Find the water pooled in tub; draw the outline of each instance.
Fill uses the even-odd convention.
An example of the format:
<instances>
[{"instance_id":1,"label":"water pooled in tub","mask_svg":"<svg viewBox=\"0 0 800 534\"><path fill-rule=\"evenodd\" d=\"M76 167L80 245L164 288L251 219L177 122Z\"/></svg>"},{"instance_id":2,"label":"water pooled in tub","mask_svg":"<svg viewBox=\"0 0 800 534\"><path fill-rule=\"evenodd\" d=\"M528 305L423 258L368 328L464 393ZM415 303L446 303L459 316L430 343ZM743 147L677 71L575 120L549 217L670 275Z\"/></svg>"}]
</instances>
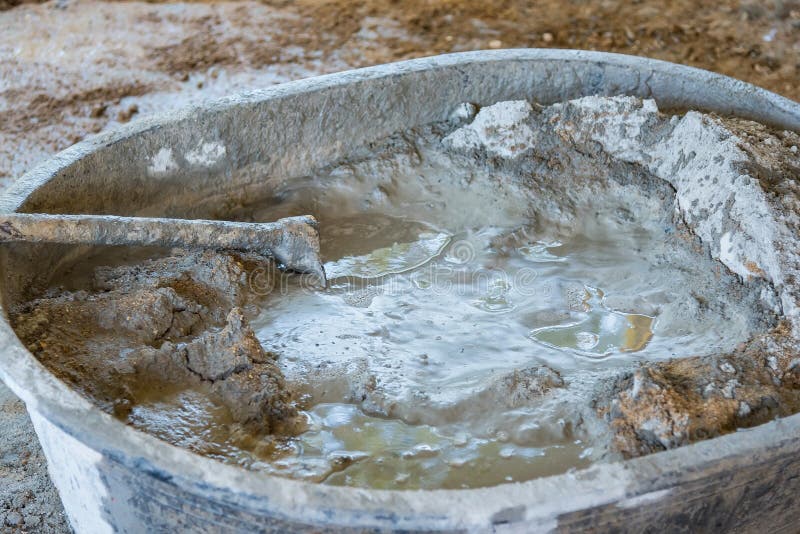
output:
<instances>
[{"instance_id":1,"label":"water pooled in tub","mask_svg":"<svg viewBox=\"0 0 800 534\"><path fill-rule=\"evenodd\" d=\"M263 309L253 325L264 347L280 355L287 379L303 382L310 373L329 378L309 380L309 394L317 404L308 409L309 430L291 441L292 452L273 462L268 469L293 476L337 484L390 488L455 488L524 480L587 464L585 448L575 436L560 430L556 413L551 421L539 420L546 413L537 402L498 410L485 404L500 400L480 394L514 370L544 365L567 372L604 359L644 350L652 337L654 316L613 309L604 304L600 284L619 285L613 273L617 261L646 272L648 265L629 249L634 238L613 240L613 246L585 240L566 253L561 243L542 243L519 229L486 226L454 233L423 221L373 214L323 222L322 243L330 286L323 292L288 286L278 295L267 295ZM374 391L358 399L364 375L374 382ZM527 426L545 427L529 437L519 430Z\"/></svg>"},{"instance_id":2,"label":"water pooled in tub","mask_svg":"<svg viewBox=\"0 0 800 534\"><path fill-rule=\"evenodd\" d=\"M587 465L600 454L593 437L575 426L588 392L579 388L584 377L647 358L714 351L737 342L746 329L729 310L726 323L713 314L688 313L694 289L714 284L708 260L687 266L680 257L664 258L673 228L663 222L621 214L621 206L640 203L644 213L661 201L611 194L596 203L593 193L566 225L543 203L531 211L537 199L501 177L471 175L466 182L448 166L437 167L435 158L420 166L400 165L386 169L351 170L294 184L281 193L280 200L245 215L258 221L311 212L320 219L322 250L330 285L324 290L303 288L290 276L262 297L261 312L250 322L264 348L276 354L286 380L301 391L308 430L275 446L243 448L222 435L206 436L218 445L202 452L243 466L300 479L334 484L392 489L477 487L540 477ZM195 402L198 413L175 415L147 404L135 407L130 420L144 428L173 425L170 433L184 428L184 446L193 447L198 422L221 418Z\"/></svg>"}]
</instances>

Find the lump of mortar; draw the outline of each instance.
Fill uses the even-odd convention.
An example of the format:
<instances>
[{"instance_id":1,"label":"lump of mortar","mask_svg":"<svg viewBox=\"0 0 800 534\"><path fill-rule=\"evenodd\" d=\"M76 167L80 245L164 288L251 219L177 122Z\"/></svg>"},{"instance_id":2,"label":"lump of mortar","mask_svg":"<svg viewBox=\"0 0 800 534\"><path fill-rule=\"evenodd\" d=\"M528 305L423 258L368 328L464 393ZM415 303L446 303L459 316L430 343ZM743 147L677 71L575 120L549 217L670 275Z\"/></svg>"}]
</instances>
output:
<instances>
[{"instance_id":1,"label":"lump of mortar","mask_svg":"<svg viewBox=\"0 0 800 534\"><path fill-rule=\"evenodd\" d=\"M233 419L252 432L259 434L295 434L302 424L296 419L297 413L290 390L287 386L279 369L273 362L252 365L248 370L232 374L225 379L214 382L211 390L230 411Z\"/></svg>"},{"instance_id":2,"label":"lump of mortar","mask_svg":"<svg viewBox=\"0 0 800 534\"><path fill-rule=\"evenodd\" d=\"M100 327L111 332L122 329L125 335L142 343L151 344L161 339L173 339L187 335L198 321L200 306L181 297L173 288L161 287L153 290L138 289L129 294L117 295L113 293L100 294L98 298L86 302L95 302L92 310L96 315L97 322Z\"/></svg>"},{"instance_id":3,"label":"lump of mortar","mask_svg":"<svg viewBox=\"0 0 800 534\"><path fill-rule=\"evenodd\" d=\"M158 348L143 346L126 350L120 351L120 360L117 364L117 369L124 381L135 384L139 382L144 383L156 376L161 381L168 383L188 383L198 380L187 368L185 351L172 342L166 341ZM126 376L130 374L133 378Z\"/></svg>"},{"instance_id":4,"label":"lump of mortar","mask_svg":"<svg viewBox=\"0 0 800 534\"><path fill-rule=\"evenodd\" d=\"M490 378L485 386L454 403L442 406L425 404L416 407L404 408L410 412L406 417L409 422L435 424L468 420L490 420L500 412L532 405L540 401L554 390L564 388L566 384L559 372L543 365L510 371Z\"/></svg>"},{"instance_id":5,"label":"lump of mortar","mask_svg":"<svg viewBox=\"0 0 800 534\"><path fill-rule=\"evenodd\" d=\"M500 377L491 383L489 387L481 393L482 397L487 396L495 402L501 403L510 408L516 408L524 405L548 393L551 389L564 387L565 383L558 372L545 366L539 366L513 371Z\"/></svg>"},{"instance_id":6,"label":"lump of mortar","mask_svg":"<svg viewBox=\"0 0 800 534\"><path fill-rule=\"evenodd\" d=\"M514 370L489 379L487 385L448 408L449 415L456 420L464 418L464 414L471 414L477 416L490 413L497 409L512 409L519 408L540 400L552 390L564 387L565 383L559 372L546 366L537 366Z\"/></svg>"},{"instance_id":7,"label":"lump of mortar","mask_svg":"<svg viewBox=\"0 0 800 534\"><path fill-rule=\"evenodd\" d=\"M82 291L34 300L12 311L12 320L18 336L41 362L55 371L58 376L97 401L104 408L110 411L120 398L130 400L129 380L124 378L128 373L132 377L139 366L138 358L152 359L164 353L153 348L172 337L181 337L195 325L192 312L197 306L180 297L170 288L156 288L151 290L135 289L130 292L113 291L95 294ZM156 376L169 375L174 377L175 373L167 369L156 371Z\"/></svg>"},{"instance_id":8,"label":"lump of mortar","mask_svg":"<svg viewBox=\"0 0 800 534\"><path fill-rule=\"evenodd\" d=\"M185 348L188 368L205 380L213 381L225 379L232 374L251 368L255 360L262 362L266 361L266 355L250 329L246 325L245 319L240 308L233 308L227 317L227 324L218 332L207 332L187 344Z\"/></svg>"},{"instance_id":9,"label":"lump of mortar","mask_svg":"<svg viewBox=\"0 0 800 534\"><path fill-rule=\"evenodd\" d=\"M93 291L63 292L31 301L12 311L12 320L18 335L33 353L60 377L94 400L105 410L125 418L142 398L190 387L209 386L212 398L227 408L235 422L254 432L290 431L296 416L292 395L271 355L264 351L248 324L241 307L247 302L249 274L255 266L263 264L258 258L234 254L180 251L171 256L118 267L99 267L94 271Z\"/></svg>"},{"instance_id":10,"label":"lump of mortar","mask_svg":"<svg viewBox=\"0 0 800 534\"><path fill-rule=\"evenodd\" d=\"M227 324L217 332L206 332L185 346L186 366L203 380L212 382L211 391L229 410L234 420L250 430L260 433L283 433L294 427L296 410L292 402L293 398L285 384L282 373L274 362L274 355L265 352L239 308L233 308L227 316Z\"/></svg>"},{"instance_id":11,"label":"lump of mortar","mask_svg":"<svg viewBox=\"0 0 800 534\"><path fill-rule=\"evenodd\" d=\"M506 101L482 108L471 123L453 132L442 141L445 146L454 149L469 150L483 147L494 155L507 158L514 158L523 152L535 141L536 135L527 123L527 119L533 110L531 104L526 101Z\"/></svg>"},{"instance_id":12,"label":"lump of mortar","mask_svg":"<svg viewBox=\"0 0 800 534\"><path fill-rule=\"evenodd\" d=\"M303 394L309 404L314 404L337 401L343 399L347 402L360 404L362 408L368 413L388 416L392 406L381 392L377 391L377 382L375 374L370 370L370 362L365 358L357 358L344 365L323 363L313 367L306 366L302 374L293 385L294 389Z\"/></svg>"},{"instance_id":13,"label":"lump of mortar","mask_svg":"<svg viewBox=\"0 0 800 534\"><path fill-rule=\"evenodd\" d=\"M96 289L106 291L113 290L143 288L150 290L156 287L170 287L178 294L187 296L204 308L203 312L213 314L208 318L220 323L231 308L244 305L248 295L248 272L257 263L263 263L263 259L251 255L241 254L220 254L213 251L189 251L175 250L171 256L146 261L135 265L128 265L117 267L99 267L95 269L93 284Z\"/></svg>"},{"instance_id":14,"label":"lump of mortar","mask_svg":"<svg viewBox=\"0 0 800 534\"><path fill-rule=\"evenodd\" d=\"M680 446L699 440L713 437L743 428L759 425L776 417L789 415L800 410L800 383L795 349L786 324L782 324L769 333L759 337L725 356L697 357L645 363L633 373L619 380L613 398L599 401L599 412L606 417L613 431L616 448L626 457L634 457Z\"/></svg>"}]
</instances>

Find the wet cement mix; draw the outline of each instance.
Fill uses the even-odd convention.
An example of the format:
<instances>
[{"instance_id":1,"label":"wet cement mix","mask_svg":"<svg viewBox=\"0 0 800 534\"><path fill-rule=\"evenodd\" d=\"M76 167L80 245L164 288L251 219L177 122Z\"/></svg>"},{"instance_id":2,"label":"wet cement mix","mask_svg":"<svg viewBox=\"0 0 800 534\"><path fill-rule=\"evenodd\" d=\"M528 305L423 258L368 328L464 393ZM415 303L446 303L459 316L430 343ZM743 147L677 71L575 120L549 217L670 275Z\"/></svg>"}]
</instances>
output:
<instances>
[{"instance_id":1,"label":"wet cement mix","mask_svg":"<svg viewBox=\"0 0 800 534\"><path fill-rule=\"evenodd\" d=\"M786 216L797 209L800 135L694 112L678 115L660 113L654 101L627 97L589 97L544 107L523 101L503 102L480 109L466 102L454 109L450 120L395 134L313 174L288 181L226 214L231 219L265 221L309 212L318 219L328 285L322 289L274 268L263 258L214 252L162 252L144 261L130 261L114 250L99 251L70 267L34 298L11 310L12 324L27 347L51 370L119 419L174 444L246 468L315 482L390 489L479 487L560 473L596 462L628 458L684 445L792 414L800 409L800 356L795 349L800 323L800 295L793 283L799 264L792 244L798 235L796 218Z\"/></svg>"},{"instance_id":2,"label":"wet cement mix","mask_svg":"<svg viewBox=\"0 0 800 534\"><path fill-rule=\"evenodd\" d=\"M86 136L138 117L242 90L315 74L450 51L522 46L583 48L647 55L722 72L797 99L800 5L796 2L653 2L621 3L505 2L495 3L455 1L394 3L383 1L225 2L178 4L59 1L42 3L0 2L0 163L0 180L6 185L33 165ZM0 525L12 531L68 532L56 493L46 476L45 462L21 403L0 383ZM649 367L619 384L619 402L604 409L625 430L625 414L633 414L632 397L623 395L626 386L645 385L649 395L656 395L662 384L695 384L685 377L707 362L700 358L676 360L673 366ZM731 395L736 391L738 378L727 365L714 369L716 384ZM751 124L738 134L756 147L770 136ZM660 414L684 401L662 397ZM738 346L736 354L759 353L758 345ZM752 377L764 370L759 366L744 366ZM722 405L728 414L733 403L728 399ZM779 361L766 360L771 370Z\"/></svg>"}]
</instances>

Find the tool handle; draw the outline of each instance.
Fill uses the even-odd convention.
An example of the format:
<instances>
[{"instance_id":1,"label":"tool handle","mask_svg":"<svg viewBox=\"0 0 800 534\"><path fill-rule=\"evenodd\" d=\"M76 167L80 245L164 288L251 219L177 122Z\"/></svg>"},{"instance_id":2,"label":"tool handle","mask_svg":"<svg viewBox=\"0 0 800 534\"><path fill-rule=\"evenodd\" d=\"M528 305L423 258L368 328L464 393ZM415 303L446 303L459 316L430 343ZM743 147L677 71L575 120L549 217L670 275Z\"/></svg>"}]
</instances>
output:
<instances>
[{"instance_id":1,"label":"tool handle","mask_svg":"<svg viewBox=\"0 0 800 534\"><path fill-rule=\"evenodd\" d=\"M106 215L73 215L13 213L0 215L0 243L7 242L60 243L69 244L149 246L222 249L256 252L273 258L283 268L317 275L323 284L326 280L320 256L318 223L313 216L307 215L284 218L273 222L255 223L229 221L134 217Z\"/></svg>"}]
</instances>

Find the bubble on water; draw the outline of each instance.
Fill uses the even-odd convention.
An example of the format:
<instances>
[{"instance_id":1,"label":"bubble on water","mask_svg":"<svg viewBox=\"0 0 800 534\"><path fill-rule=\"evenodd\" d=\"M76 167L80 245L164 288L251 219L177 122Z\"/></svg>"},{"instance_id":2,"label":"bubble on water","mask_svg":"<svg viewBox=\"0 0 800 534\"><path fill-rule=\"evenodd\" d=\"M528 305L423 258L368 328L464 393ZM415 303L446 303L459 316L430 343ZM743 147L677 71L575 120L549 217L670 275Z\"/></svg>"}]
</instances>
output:
<instances>
[{"instance_id":1,"label":"bubble on water","mask_svg":"<svg viewBox=\"0 0 800 534\"><path fill-rule=\"evenodd\" d=\"M433 285L431 278L427 272L415 272L411 277L412 284L418 289L425 290L431 289Z\"/></svg>"},{"instance_id":2,"label":"bubble on water","mask_svg":"<svg viewBox=\"0 0 800 534\"><path fill-rule=\"evenodd\" d=\"M459 468L464 466L470 461L469 458L463 457L452 457L447 462L449 466L455 468Z\"/></svg>"},{"instance_id":3,"label":"bubble on water","mask_svg":"<svg viewBox=\"0 0 800 534\"><path fill-rule=\"evenodd\" d=\"M477 256L475 244L468 240L459 240L452 244L447 251L444 257L444 260L449 263L456 265L465 265L475 260L476 256Z\"/></svg>"},{"instance_id":4,"label":"bubble on water","mask_svg":"<svg viewBox=\"0 0 800 534\"><path fill-rule=\"evenodd\" d=\"M581 331L576 334L576 346L579 350L583 350L588 351L596 347L600 339L599 335L592 332Z\"/></svg>"},{"instance_id":5,"label":"bubble on water","mask_svg":"<svg viewBox=\"0 0 800 534\"><path fill-rule=\"evenodd\" d=\"M494 313L511 311L515 308L510 295L512 287L510 283L503 278L495 278L487 281L484 295L473 301L473 305L481 310Z\"/></svg>"},{"instance_id":6,"label":"bubble on water","mask_svg":"<svg viewBox=\"0 0 800 534\"><path fill-rule=\"evenodd\" d=\"M505 446L499 450L498 455L502 458L506 459L510 458L514 456L516 451L514 447L510 446Z\"/></svg>"}]
</instances>

